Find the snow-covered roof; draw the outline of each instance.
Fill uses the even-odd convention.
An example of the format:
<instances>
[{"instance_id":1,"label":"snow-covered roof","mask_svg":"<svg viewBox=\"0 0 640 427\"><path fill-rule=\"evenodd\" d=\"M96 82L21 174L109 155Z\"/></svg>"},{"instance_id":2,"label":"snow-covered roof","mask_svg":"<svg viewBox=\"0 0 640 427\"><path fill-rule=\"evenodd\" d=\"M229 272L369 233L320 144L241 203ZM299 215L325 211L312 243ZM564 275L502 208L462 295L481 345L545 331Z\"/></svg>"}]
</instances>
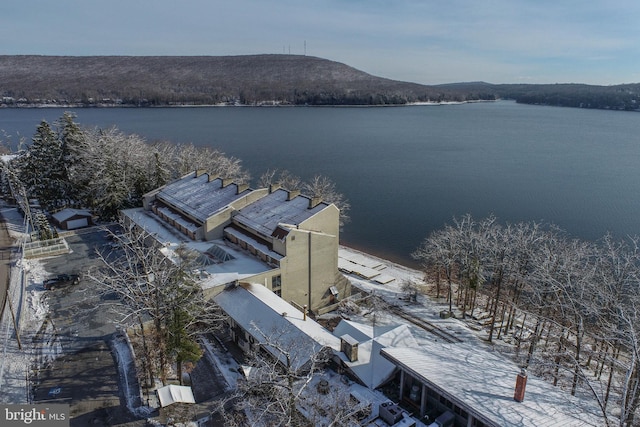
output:
<instances>
[{"instance_id":1,"label":"snow-covered roof","mask_svg":"<svg viewBox=\"0 0 640 427\"><path fill-rule=\"evenodd\" d=\"M252 190L246 189L238 194L238 185L233 183L223 187L223 180L219 178L214 179L210 181L209 175L205 173L198 175L194 172L178 180L168 184L159 191L156 195L157 199L177 208L199 221L203 222L210 217L236 200L243 197Z\"/></svg>"},{"instance_id":2,"label":"snow-covered roof","mask_svg":"<svg viewBox=\"0 0 640 427\"><path fill-rule=\"evenodd\" d=\"M214 301L239 325L253 337L256 342L264 343L268 341L275 343L290 353L292 368L297 370L303 367L324 347L329 347L336 352L340 352L340 339L307 316L305 320L303 313L262 285L254 284L241 284L229 288L214 297ZM284 364L286 364L285 356L272 347L264 346L270 352Z\"/></svg>"},{"instance_id":3,"label":"snow-covered roof","mask_svg":"<svg viewBox=\"0 0 640 427\"><path fill-rule=\"evenodd\" d=\"M552 385L528 374L524 401L518 402L514 400L515 382L520 369L516 364L497 354L457 345L449 345L438 343L432 343L425 347L417 348L384 348L381 353L387 358L427 384L432 389L448 398L477 418L489 425L503 426L514 425L525 427L562 427L594 425L604 425L601 415L597 413L597 406L570 396Z\"/></svg>"},{"instance_id":4,"label":"snow-covered roof","mask_svg":"<svg viewBox=\"0 0 640 427\"><path fill-rule=\"evenodd\" d=\"M57 222L62 222L75 216L92 217L91 213L87 210L74 209L70 208L67 208L53 214L52 216Z\"/></svg>"},{"instance_id":5,"label":"snow-covered roof","mask_svg":"<svg viewBox=\"0 0 640 427\"><path fill-rule=\"evenodd\" d=\"M265 236L271 236L280 223L297 225L305 221L324 209L329 205L323 202L312 208L309 208L310 199L305 196L299 195L289 200L289 192L282 189L278 189L239 210L234 217L234 221L244 225L250 229L255 230Z\"/></svg>"},{"instance_id":6,"label":"snow-covered roof","mask_svg":"<svg viewBox=\"0 0 640 427\"><path fill-rule=\"evenodd\" d=\"M225 252L233 256L226 261L222 260L202 267L202 271L206 271L208 277L202 279L200 284L203 289L207 289L237 281L246 279L273 269L273 268L256 257L227 245L222 240L208 241L194 241L175 231L160 220L155 215L151 215L142 208L132 208L121 212L155 238L163 247L162 251L169 259L173 256L172 252L182 245L203 254L212 252L212 246L219 246Z\"/></svg>"},{"instance_id":7,"label":"snow-covered roof","mask_svg":"<svg viewBox=\"0 0 640 427\"><path fill-rule=\"evenodd\" d=\"M160 402L160 406L163 407L170 405L174 403L195 403L194 396L191 387L186 386L182 386L170 384L156 390Z\"/></svg>"},{"instance_id":8,"label":"snow-covered roof","mask_svg":"<svg viewBox=\"0 0 640 427\"><path fill-rule=\"evenodd\" d=\"M395 278L382 272L388 267L384 263L376 259L357 252L351 252L344 250L339 252L338 264L338 268L342 271L349 274L354 274L365 279L374 281L381 284L387 284L395 280Z\"/></svg>"},{"instance_id":9,"label":"snow-covered roof","mask_svg":"<svg viewBox=\"0 0 640 427\"><path fill-rule=\"evenodd\" d=\"M351 362L344 353L338 354L344 364L366 385L373 390L390 378L395 369L395 365L381 356L380 349L387 347L418 347L418 343L412 335L407 325L391 325L375 327L347 320L341 320L332 333L338 337L347 335L358 341L358 360Z\"/></svg>"}]
</instances>

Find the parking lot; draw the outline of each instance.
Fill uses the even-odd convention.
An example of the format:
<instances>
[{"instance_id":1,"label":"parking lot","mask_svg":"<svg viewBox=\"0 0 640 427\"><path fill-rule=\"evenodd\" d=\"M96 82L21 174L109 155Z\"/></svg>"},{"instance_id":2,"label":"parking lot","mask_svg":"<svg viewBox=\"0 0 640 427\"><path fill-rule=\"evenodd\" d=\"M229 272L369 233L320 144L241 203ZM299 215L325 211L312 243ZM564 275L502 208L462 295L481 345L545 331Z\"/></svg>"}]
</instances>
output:
<instances>
[{"instance_id":1,"label":"parking lot","mask_svg":"<svg viewBox=\"0 0 640 427\"><path fill-rule=\"evenodd\" d=\"M89 268L100 263L96 250L109 250L109 240L105 230L94 228L65 237L72 253L41 260L49 275L66 274L77 274L81 277L79 283L52 290L42 290L50 310L42 329L52 328L55 343L48 342L47 346L56 348L57 357L32 375L31 385L34 400L70 404L71 425L145 425L144 421L135 421L126 409L120 390L118 369L110 348L110 342L115 332L118 315L112 308L117 301L105 299L97 285L84 277ZM37 334L33 341L40 339Z\"/></svg>"},{"instance_id":2,"label":"parking lot","mask_svg":"<svg viewBox=\"0 0 640 427\"><path fill-rule=\"evenodd\" d=\"M68 254L40 260L50 277L60 274L76 274L80 276L79 283L48 290L39 285L49 309L49 313L40 330L52 330L55 341L41 344L36 340L51 340L51 334L36 334L33 339L36 348L42 347L44 352L53 347L58 350L53 361L39 364L42 368L32 374L32 390L34 401L64 403L70 403L71 425L116 425L139 426L146 425L146 420L137 420L126 408L123 383L112 349L113 337L119 333L116 326L122 317L122 310L118 299L111 294L103 293L100 285L86 278L86 271L102 263L97 251L105 253L116 250L105 229L91 228L64 237L72 251ZM226 392L226 383L218 368L203 356L191 374L192 386L198 404L192 409L198 413L205 413L213 406L211 402ZM138 386L132 375L126 379L135 393ZM157 410L150 417L159 416ZM46 355L39 360L46 360Z\"/></svg>"}]
</instances>

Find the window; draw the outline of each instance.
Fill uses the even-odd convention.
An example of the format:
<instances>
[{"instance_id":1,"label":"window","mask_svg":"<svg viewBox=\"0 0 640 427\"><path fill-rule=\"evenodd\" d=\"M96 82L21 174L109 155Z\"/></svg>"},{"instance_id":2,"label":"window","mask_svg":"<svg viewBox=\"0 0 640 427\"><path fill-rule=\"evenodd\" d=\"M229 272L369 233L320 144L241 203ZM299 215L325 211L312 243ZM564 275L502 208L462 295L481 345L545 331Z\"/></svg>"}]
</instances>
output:
<instances>
[{"instance_id":1,"label":"window","mask_svg":"<svg viewBox=\"0 0 640 427\"><path fill-rule=\"evenodd\" d=\"M274 292L281 289L281 275L275 275L277 276L272 276L271 283L271 288Z\"/></svg>"}]
</instances>

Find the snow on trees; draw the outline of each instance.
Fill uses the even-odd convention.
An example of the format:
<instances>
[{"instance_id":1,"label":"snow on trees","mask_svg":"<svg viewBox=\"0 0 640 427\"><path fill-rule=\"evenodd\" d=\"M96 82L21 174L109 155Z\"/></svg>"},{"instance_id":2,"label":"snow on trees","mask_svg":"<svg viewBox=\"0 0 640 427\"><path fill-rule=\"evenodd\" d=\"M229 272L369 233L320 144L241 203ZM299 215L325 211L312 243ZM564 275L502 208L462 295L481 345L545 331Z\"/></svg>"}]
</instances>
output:
<instances>
[{"instance_id":1,"label":"snow on trees","mask_svg":"<svg viewBox=\"0 0 640 427\"><path fill-rule=\"evenodd\" d=\"M79 207L91 209L103 219L109 220L117 218L118 210L140 205L144 194L196 169L205 169L212 173L241 183L249 181L249 174L242 169L241 161L208 147L196 147L191 144L174 144L163 142L148 144L141 136L124 134L114 127L106 129L93 128L85 129L75 122L73 114L65 112L59 120L55 121L53 126L44 120L39 124L29 146L19 154L13 164L29 198L36 198L44 208L50 211L66 207Z\"/></svg>"},{"instance_id":2,"label":"snow on trees","mask_svg":"<svg viewBox=\"0 0 640 427\"><path fill-rule=\"evenodd\" d=\"M515 347L514 357L525 367L547 377L555 384L565 386L573 395L585 390L596 399L609 425L633 425L640 402L640 268L638 237L617 241L609 234L596 244L569 238L562 230L533 223L499 224L493 216L478 221L467 215L430 234L413 254L427 272L435 270L445 277L449 291L450 310L459 309L463 315L469 310L486 328L488 342L507 337ZM471 299L467 295L470 289L476 294ZM519 352L526 345L524 355Z\"/></svg>"}]
</instances>

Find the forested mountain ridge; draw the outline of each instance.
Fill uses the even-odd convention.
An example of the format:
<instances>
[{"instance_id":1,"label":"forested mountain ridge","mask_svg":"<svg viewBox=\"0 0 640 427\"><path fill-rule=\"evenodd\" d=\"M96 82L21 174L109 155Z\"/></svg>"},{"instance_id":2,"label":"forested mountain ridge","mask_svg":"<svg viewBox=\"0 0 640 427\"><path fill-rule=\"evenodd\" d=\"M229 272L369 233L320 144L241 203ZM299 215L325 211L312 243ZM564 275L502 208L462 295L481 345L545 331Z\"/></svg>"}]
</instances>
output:
<instances>
[{"instance_id":1,"label":"forested mountain ridge","mask_svg":"<svg viewBox=\"0 0 640 427\"><path fill-rule=\"evenodd\" d=\"M311 56L274 54L234 56L68 56L0 55L0 107L38 106L43 104L85 106L105 106L112 105L135 106L208 105L218 104L241 105L397 105L420 102L457 102L477 100L513 99L520 103L619 110L638 110L640 106L640 84L601 86L581 84L491 84L482 82L458 83L431 86L377 77L341 63Z\"/></svg>"},{"instance_id":2,"label":"forested mountain ridge","mask_svg":"<svg viewBox=\"0 0 640 427\"><path fill-rule=\"evenodd\" d=\"M640 110L640 83L636 83L604 86L581 84L493 84L481 82L471 82L440 85L436 87L448 90L455 90L463 93L467 91L472 92L489 94L502 99L512 99L519 103L568 107L602 109L633 111Z\"/></svg>"},{"instance_id":3,"label":"forested mountain ridge","mask_svg":"<svg viewBox=\"0 0 640 427\"><path fill-rule=\"evenodd\" d=\"M376 77L343 64L315 57L296 55L250 55L242 56L0 56L0 95L5 106L14 106L44 104L109 105L185 105L235 104L252 105L270 103L294 105L375 105L433 101L462 101L479 98L478 94L397 81Z\"/></svg>"}]
</instances>

